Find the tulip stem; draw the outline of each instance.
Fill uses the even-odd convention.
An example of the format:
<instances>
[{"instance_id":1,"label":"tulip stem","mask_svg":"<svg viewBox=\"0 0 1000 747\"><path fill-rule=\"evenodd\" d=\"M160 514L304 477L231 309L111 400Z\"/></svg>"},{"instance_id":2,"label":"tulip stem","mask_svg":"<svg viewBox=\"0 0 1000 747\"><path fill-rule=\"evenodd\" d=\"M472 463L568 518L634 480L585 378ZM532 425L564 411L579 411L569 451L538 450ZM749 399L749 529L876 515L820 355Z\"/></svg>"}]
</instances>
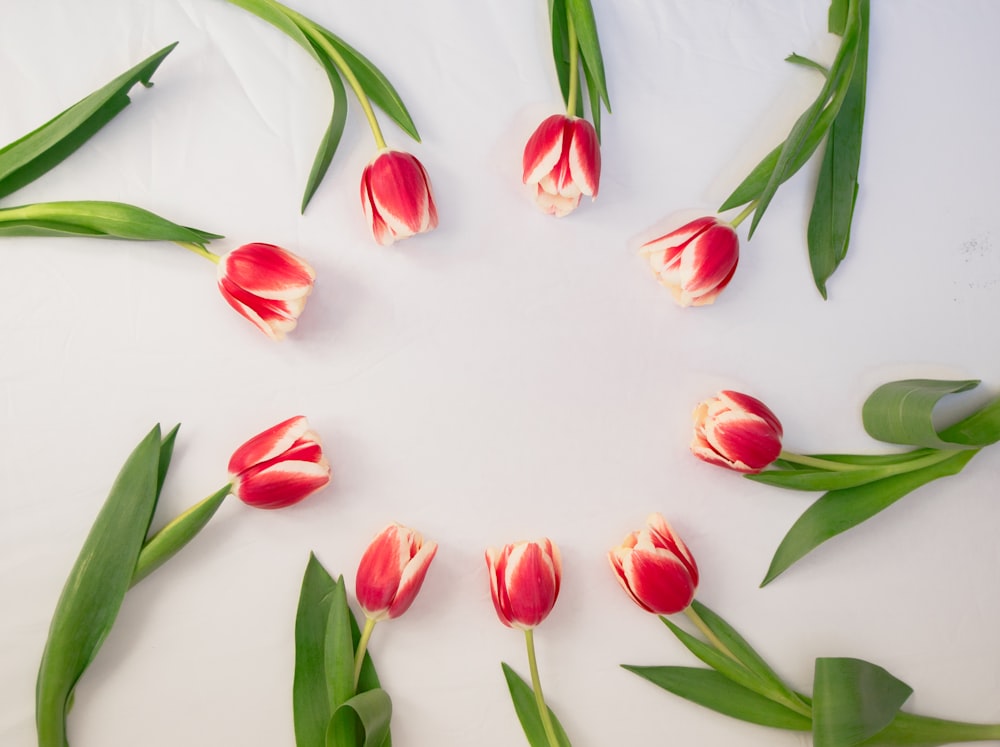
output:
<instances>
[{"instance_id":1,"label":"tulip stem","mask_svg":"<svg viewBox=\"0 0 1000 747\"><path fill-rule=\"evenodd\" d=\"M524 631L526 643L532 687L543 728L550 747L560 747L550 713L543 696L536 658L533 637L533 629L529 628Z\"/></svg>"},{"instance_id":2,"label":"tulip stem","mask_svg":"<svg viewBox=\"0 0 1000 747\"><path fill-rule=\"evenodd\" d=\"M213 263L218 264L220 260L220 256L215 254L202 245L191 242L176 241L175 243L180 246L213 262Z\"/></svg>"},{"instance_id":3,"label":"tulip stem","mask_svg":"<svg viewBox=\"0 0 1000 747\"><path fill-rule=\"evenodd\" d=\"M744 209L730 224L735 230L757 207L759 200L754 200L747 205Z\"/></svg>"},{"instance_id":4,"label":"tulip stem","mask_svg":"<svg viewBox=\"0 0 1000 747\"><path fill-rule=\"evenodd\" d=\"M778 459L792 463L810 467L814 467L828 471L850 471L864 468L864 466L824 459L822 458L799 454L782 450L779 455Z\"/></svg>"},{"instance_id":5,"label":"tulip stem","mask_svg":"<svg viewBox=\"0 0 1000 747\"><path fill-rule=\"evenodd\" d=\"M355 657L354 668L354 690L357 691L358 684L368 644L375 626L376 620L367 616L363 630L362 629Z\"/></svg>"},{"instance_id":6,"label":"tulip stem","mask_svg":"<svg viewBox=\"0 0 1000 747\"><path fill-rule=\"evenodd\" d=\"M712 631L693 608L694 607L690 605L684 609L684 612L691 621L713 646L721 653L733 660L742 664L738 658Z\"/></svg>"},{"instance_id":7,"label":"tulip stem","mask_svg":"<svg viewBox=\"0 0 1000 747\"><path fill-rule=\"evenodd\" d=\"M579 46L571 11L567 6L566 12L568 43L570 56L569 61L569 79L567 97L567 116L572 117L576 116L577 103L579 87Z\"/></svg>"}]
</instances>

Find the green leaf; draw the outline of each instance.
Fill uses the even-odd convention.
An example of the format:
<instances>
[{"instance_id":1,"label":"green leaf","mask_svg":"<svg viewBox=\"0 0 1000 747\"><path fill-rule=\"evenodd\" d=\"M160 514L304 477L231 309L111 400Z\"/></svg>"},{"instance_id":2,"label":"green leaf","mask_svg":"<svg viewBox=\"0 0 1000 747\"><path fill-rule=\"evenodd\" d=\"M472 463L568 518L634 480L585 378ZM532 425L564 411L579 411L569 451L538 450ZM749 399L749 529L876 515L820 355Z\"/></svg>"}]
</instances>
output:
<instances>
[{"instance_id":1,"label":"green leaf","mask_svg":"<svg viewBox=\"0 0 1000 747\"><path fill-rule=\"evenodd\" d=\"M590 0L565 0L567 11L574 25L583 64L588 76L588 81L592 80L595 89L610 114L611 108L607 88L604 65L597 32L596 22Z\"/></svg>"},{"instance_id":2,"label":"green leaf","mask_svg":"<svg viewBox=\"0 0 1000 747\"><path fill-rule=\"evenodd\" d=\"M36 687L36 719L39 747L63 747L67 746L66 717L76 683L96 655L112 627L125 596L156 505L158 476L161 454L161 430L156 426L144 437L125 462L85 541L56 605L40 665Z\"/></svg>"},{"instance_id":3,"label":"green leaf","mask_svg":"<svg viewBox=\"0 0 1000 747\"><path fill-rule=\"evenodd\" d=\"M859 0L860 28L855 67L841 108L830 128L807 231L807 240L811 267L815 283L823 298L827 297L826 282L846 256L858 188L857 178L860 164L867 81L867 64L869 37L869 0Z\"/></svg>"},{"instance_id":4,"label":"green leaf","mask_svg":"<svg viewBox=\"0 0 1000 747\"><path fill-rule=\"evenodd\" d=\"M823 121L823 113L829 111L836 118L847 92L856 62L859 39L859 16L857 8L858 0L850 0L849 20L839 49L823 87L813 104L796 121L783 145L772 172L759 196L748 235L752 235L778 188L786 180L797 170L795 165L808 159L812 151L808 149L817 124Z\"/></svg>"},{"instance_id":5,"label":"green leaf","mask_svg":"<svg viewBox=\"0 0 1000 747\"><path fill-rule=\"evenodd\" d=\"M599 144L601 139L601 103L599 94L592 76L589 70L584 66L583 70L585 79L587 84L587 90L590 103L591 116ZM578 98L578 104L582 107L579 96Z\"/></svg>"},{"instance_id":6,"label":"green leaf","mask_svg":"<svg viewBox=\"0 0 1000 747\"><path fill-rule=\"evenodd\" d=\"M770 469L760 473L744 475L750 480L788 489L808 491L833 490L854 487L882 479L889 475L884 467L874 467L839 471L798 469L794 470L782 470Z\"/></svg>"},{"instance_id":7,"label":"green leaf","mask_svg":"<svg viewBox=\"0 0 1000 747\"><path fill-rule=\"evenodd\" d=\"M353 674L355 650L351 624L353 616L348 604L343 576L339 576L331 593L329 616L326 628L326 637L324 665L327 679L330 709L332 714L355 695L354 678ZM327 747L346 745L354 746L356 738L356 722L351 718L331 719L326 736Z\"/></svg>"},{"instance_id":8,"label":"green leaf","mask_svg":"<svg viewBox=\"0 0 1000 747\"><path fill-rule=\"evenodd\" d=\"M918 449L903 453L877 454L823 454L807 455L813 458L827 461L864 467L899 463L903 460L912 460L924 457L936 450L930 449ZM787 470L797 469L803 471L810 471L814 469L812 466L783 459L779 459L773 463Z\"/></svg>"},{"instance_id":9,"label":"green leaf","mask_svg":"<svg viewBox=\"0 0 1000 747\"><path fill-rule=\"evenodd\" d=\"M843 35L845 31L848 19L849 0L831 0L828 16L828 29L830 33L838 35Z\"/></svg>"},{"instance_id":10,"label":"green leaf","mask_svg":"<svg viewBox=\"0 0 1000 747\"><path fill-rule=\"evenodd\" d=\"M564 105L568 106L569 98L569 85L571 70L567 19L566 0L548 0L553 59L563 99ZM582 116L582 103L578 97L577 104L577 116Z\"/></svg>"},{"instance_id":11,"label":"green leaf","mask_svg":"<svg viewBox=\"0 0 1000 747\"><path fill-rule=\"evenodd\" d=\"M855 747L885 728L894 719L902 705L912 692L911 688L881 667L859 659L847 658L817 658L815 668L813 698L813 735L815 747Z\"/></svg>"},{"instance_id":12,"label":"green leaf","mask_svg":"<svg viewBox=\"0 0 1000 747\"><path fill-rule=\"evenodd\" d=\"M122 203L101 201L72 201L62 202L35 203L17 207L0 209L0 236L73 236L117 238L133 240L186 242L202 245L222 236L197 229L178 225L139 207Z\"/></svg>"},{"instance_id":13,"label":"green leaf","mask_svg":"<svg viewBox=\"0 0 1000 747\"><path fill-rule=\"evenodd\" d=\"M782 701L791 707L808 707L807 701L790 689L770 666L741 635L720 616L699 601L693 600L691 604L691 610L739 661L747 671L751 672L763 686L763 690L743 683L747 687L773 700ZM715 668L711 663L701 659Z\"/></svg>"},{"instance_id":14,"label":"green leaf","mask_svg":"<svg viewBox=\"0 0 1000 747\"><path fill-rule=\"evenodd\" d=\"M330 31L316 24L316 27L330 42L342 56L357 79L368 98L383 111L405 132L416 141L420 143L420 136L400 96L385 76L371 61Z\"/></svg>"},{"instance_id":15,"label":"green leaf","mask_svg":"<svg viewBox=\"0 0 1000 747\"><path fill-rule=\"evenodd\" d=\"M346 92L340 74L332 63L320 55L320 49L315 50L328 77L333 95L333 106L330 122L318 148L307 182L300 209L303 213L327 171L342 137L346 122L348 107Z\"/></svg>"},{"instance_id":16,"label":"green leaf","mask_svg":"<svg viewBox=\"0 0 1000 747\"><path fill-rule=\"evenodd\" d=\"M889 725L869 739L860 743L859 747L933 747L971 741L1000 740L1000 724L977 724L945 720L899 712Z\"/></svg>"},{"instance_id":17,"label":"green leaf","mask_svg":"<svg viewBox=\"0 0 1000 747\"><path fill-rule=\"evenodd\" d=\"M784 61L818 71L825 76L829 76L829 68L816 61L798 54L796 53L791 53Z\"/></svg>"},{"instance_id":18,"label":"green leaf","mask_svg":"<svg viewBox=\"0 0 1000 747\"><path fill-rule=\"evenodd\" d=\"M958 448L959 444L943 440L933 426L932 413L937 402L945 395L971 390L979 384L978 380L945 381L941 380L912 379L891 382L878 387L866 400L862 409L862 418L865 429L873 438L892 443L950 449ZM998 439L994 438L983 443L961 444L970 447L979 447Z\"/></svg>"},{"instance_id":19,"label":"green leaf","mask_svg":"<svg viewBox=\"0 0 1000 747\"><path fill-rule=\"evenodd\" d=\"M176 47L176 42L162 49L36 129L0 150L0 199L33 181L63 161L130 103L127 92L139 82L148 87L152 76L161 62Z\"/></svg>"},{"instance_id":20,"label":"green leaf","mask_svg":"<svg viewBox=\"0 0 1000 747\"><path fill-rule=\"evenodd\" d=\"M139 556L130 586L134 586L165 563L190 542L204 527L214 515L225 499L231 492L232 486L228 484L223 488L209 496L180 515L146 541Z\"/></svg>"},{"instance_id":21,"label":"green leaf","mask_svg":"<svg viewBox=\"0 0 1000 747\"><path fill-rule=\"evenodd\" d=\"M330 608L335 582L311 552L301 586L295 623L295 663L292 694L294 727L297 747L314 747L325 744L326 731L332 715L325 665L326 628L330 617Z\"/></svg>"},{"instance_id":22,"label":"green leaf","mask_svg":"<svg viewBox=\"0 0 1000 747\"><path fill-rule=\"evenodd\" d=\"M159 455L156 494L158 500L161 493L171 461L177 434L179 430L180 424L177 424L162 438Z\"/></svg>"},{"instance_id":23,"label":"green leaf","mask_svg":"<svg viewBox=\"0 0 1000 747\"><path fill-rule=\"evenodd\" d=\"M975 449L942 453L942 461L920 469L861 486L828 492L815 501L799 518L779 544L761 586L765 586L796 562L825 541L867 520L918 487L938 478L958 473L977 452Z\"/></svg>"},{"instance_id":24,"label":"green leaf","mask_svg":"<svg viewBox=\"0 0 1000 747\"><path fill-rule=\"evenodd\" d=\"M987 445L1000 441L1000 397L990 402L985 406L962 420L943 429L940 433L941 439L950 444L973 445Z\"/></svg>"},{"instance_id":25,"label":"green leaf","mask_svg":"<svg viewBox=\"0 0 1000 747\"><path fill-rule=\"evenodd\" d=\"M382 689L373 689L354 696L337 708L331 720L327 743L327 747L355 747L356 741L330 741L329 735L343 733L355 733L359 730L364 735L361 747L382 747L388 738L392 707L388 694ZM349 730L341 725L342 721L349 721L351 725Z\"/></svg>"},{"instance_id":26,"label":"green leaf","mask_svg":"<svg viewBox=\"0 0 1000 747\"><path fill-rule=\"evenodd\" d=\"M748 722L781 729L800 731L810 731L812 724L811 719L745 688L740 686L716 671L697 668L670 666L644 666L622 665L628 670L672 693L717 712Z\"/></svg>"},{"instance_id":27,"label":"green leaf","mask_svg":"<svg viewBox=\"0 0 1000 747\"><path fill-rule=\"evenodd\" d=\"M516 713L531 747L550 747L549 743L544 730L533 690L530 685L505 663L501 664ZM549 707L549 713L560 747L570 747L570 741L558 719Z\"/></svg>"}]
</instances>

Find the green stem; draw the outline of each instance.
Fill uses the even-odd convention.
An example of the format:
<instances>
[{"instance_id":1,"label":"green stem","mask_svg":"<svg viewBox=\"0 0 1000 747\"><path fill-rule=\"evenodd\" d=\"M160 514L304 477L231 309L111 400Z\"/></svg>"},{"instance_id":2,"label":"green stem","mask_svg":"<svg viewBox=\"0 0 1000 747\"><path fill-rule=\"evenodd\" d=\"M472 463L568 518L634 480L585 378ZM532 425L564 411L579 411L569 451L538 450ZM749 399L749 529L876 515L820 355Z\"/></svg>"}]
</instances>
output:
<instances>
[{"instance_id":1,"label":"green stem","mask_svg":"<svg viewBox=\"0 0 1000 747\"><path fill-rule=\"evenodd\" d=\"M370 127L378 149L383 150L388 148L369 99L357 77L342 55L323 33L323 29L306 17L272 0L265 0L285 14L297 24L312 40L326 52L337 67L357 97Z\"/></svg>"},{"instance_id":2,"label":"green stem","mask_svg":"<svg viewBox=\"0 0 1000 747\"><path fill-rule=\"evenodd\" d=\"M868 740L860 743L858 747L915 747L962 742L1000 740L1000 724L979 724L951 721L899 712L889 725Z\"/></svg>"},{"instance_id":3,"label":"green stem","mask_svg":"<svg viewBox=\"0 0 1000 747\"><path fill-rule=\"evenodd\" d=\"M551 717L543 696L537 664L533 638L533 628L524 630L533 691L543 728L550 747L559 747L559 743Z\"/></svg>"},{"instance_id":4,"label":"green stem","mask_svg":"<svg viewBox=\"0 0 1000 747\"><path fill-rule=\"evenodd\" d=\"M711 644L721 653L733 660L742 664L742 663L730 650L711 630L693 608L690 604L684 611L686 615Z\"/></svg>"},{"instance_id":5,"label":"green stem","mask_svg":"<svg viewBox=\"0 0 1000 747\"><path fill-rule=\"evenodd\" d=\"M862 465L857 465L805 455L795 453L782 450L779 455L778 459L789 462L817 468L829 471L850 471L867 468Z\"/></svg>"},{"instance_id":6,"label":"green stem","mask_svg":"<svg viewBox=\"0 0 1000 747\"><path fill-rule=\"evenodd\" d=\"M754 200L747 205L744 209L730 224L735 230L757 207L759 200Z\"/></svg>"},{"instance_id":7,"label":"green stem","mask_svg":"<svg viewBox=\"0 0 1000 747\"><path fill-rule=\"evenodd\" d=\"M130 589L172 557L191 541L209 521L232 490L232 484L227 485L188 509L170 522L144 543L133 572Z\"/></svg>"},{"instance_id":8,"label":"green stem","mask_svg":"<svg viewBox=\"0 0 1000 747\"><path fill-rule=\"evenodd\" d=\"M571 11L567 6L566 10L569 54L570 52L569 67L569 81L567 97L567 116L576 117L577 102L579 89L579 46Z\"/></svg>"},{"instance_id":9,"label":"green stem","mask_svg":"<svg viewBox=\"0 0 1000 747\"><path fill-rule=\"evenodd\" d=\"M356 692L364 659L369 641L377 621L372 618L366 618L365 624L361 633L355 657L354 668L354 691Z\"/></svg>"},{"instance_id":10,"label":"green stem","mask_svg":"<svg viewBox=\"0 0 1000 747\"><path fill-rule=\"evenodd\" d=\"M202 245L191 242L175 241L174 243L192 252L209 260L218 265L221 256L215 254Z\"/></svg>"}]
</instances>

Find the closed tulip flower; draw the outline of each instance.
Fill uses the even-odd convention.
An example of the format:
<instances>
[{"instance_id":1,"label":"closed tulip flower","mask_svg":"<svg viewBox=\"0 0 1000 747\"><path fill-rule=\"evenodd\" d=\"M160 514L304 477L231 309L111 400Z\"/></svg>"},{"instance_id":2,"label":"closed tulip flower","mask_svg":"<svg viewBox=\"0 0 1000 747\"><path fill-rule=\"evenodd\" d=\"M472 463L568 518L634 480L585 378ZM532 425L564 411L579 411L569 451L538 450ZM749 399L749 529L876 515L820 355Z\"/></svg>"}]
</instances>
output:
<instances>
[{"instance_id":1,"label":"closed tulip flower","mask_svg":"<svg viewBox=\"0 0 1000 747\"><path fill-rule=\"evenodd\" d=\"M406 152L384 149L364 169L361 182L361 201L375 240L382 245L392 244L395 240L402 239L434 229L438 223L438 217L427 173L419 161Z\"/></svg>"},{"instance_id":2,"label":"closed tulip flower","mask_svg":"<svg viewBox=\"0 0 1000 747\"><path fill-rule=\"evenodd\" d=\"M761 401L748 395L732 391L722 391L716 396L699 404L694 412L694 435L691 445L692 452L701 459L707 462L745 473L759 472L781 455L783 430L781 424L773 412Z\"/></svg>"},{"instance_id":3,"label":"closed tulip flower","mask_svg":"<svg viewBox=\"0 0 1000 747\"><path fill-rule=\"evenodd\" d=\"M665 235L644 244L640 252L647 257L659 282L670 290L676 302L682 306L699 306L711 304L730 281L735 273L739 257L739 239L733 226L715 217L704 217L693 221Z\"/></svg>"},{"instance_id":4,"label":"closed tulip flower","mask_svg":"<svg viewBox=\"0 0 1000 747\"><path fill-rule=\"evenodd\" d=\"M608 552L610 563L621 586L640 607L649 612L662 615L674 614L687 608L693 599L697 588L699 577L695 560L684 543L660 514L654 513L646 521L645 527L628 535L620 546Z\"/></svg>"},{"instance_id":5,"label":"closed tulip flower","mask_svg":"<svg viewBox=\"0 0 1000 747\"><path fill-rule=\"evenodd\" d=\"M228 304L272 339L279 340L295 327L313 286L315 272L303 259L280 247L264 243L252 243L240 247L218 259L218 286Z\"/></svg>"},{"instance_id":6,"label":"closed tulip flower","mask_svg":"<svg viewBox=\"0 0 1000 747\"><path fill-rule=\"evenodd\" d=\"M599 141L593 125L585 119L557 114L545 119L528 140L523 157L523 183L534 186L536 204L547 214L563 217L573 211L578 205L583 194L596 199L599 187L601 160Z\"/></svg>"},{"instance_id":7,"label":"closed tulip flower","mask_svg":"<svg viewBox=\"0 0 1000 747\"><path fill-rule=\"evenodd\" d=\"M376 621L398 617L408 609L418 593L437 550L437 543L425 542L419 533L407 527L393 523L384 528L373 540L361 558L356 577L356 597L367 618Z\"/></svg>"},{"instance_id":8,"label":"closed tulip flower","mask_svg":"<svg viewBox=\"0 0 1000 747\"><path fill-rule=\"evenodd\" d=\"M281 508L297 503L327 485L331 478L330 466L324 456L318 436L310 430L307 420L300 415L271 427L240 446L231 457L228 467L233 494L249 506L268 509Z\"/></svg>"},{"instance_id":9,"label":"closed tulip flower","mask_svg":"<svg viewBox=\"0 0 1000 747\"><path fill-rule=\"evenodd\" d=\"M491 548L486 552L486 560L489 570L493 602L500 621L507 626L527 630L533 628L542 622L552 610L559 593L562 571L560 554L556 545L548 538L536 541L507 544L501 551Z\"/></svg>"}]
</instances>

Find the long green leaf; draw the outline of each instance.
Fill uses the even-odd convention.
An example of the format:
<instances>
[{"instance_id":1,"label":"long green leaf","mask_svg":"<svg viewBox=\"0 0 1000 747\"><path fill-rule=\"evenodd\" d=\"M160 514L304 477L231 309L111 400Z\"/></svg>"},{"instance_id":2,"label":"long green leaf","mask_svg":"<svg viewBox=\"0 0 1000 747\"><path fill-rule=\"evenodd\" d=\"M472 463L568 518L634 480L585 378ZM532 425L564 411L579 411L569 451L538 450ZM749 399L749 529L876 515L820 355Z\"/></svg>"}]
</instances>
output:
<instances>
[{"instance_id":1,"label":"long green leaf","mask_svg":"<svg viewBox=\"0 0 1000 747\"><path fill-rule=\"evenodd\" d=\"M740 720L781 729L800 731L810 731L812 724L811 719L756 693L738 685L716 671L697 668L670 666L645 666L621 665L626 669L670 692L705 707Z\"/></svg>"},{"instance_id":2,"label":"long green leaf","mask_svg":"<svg viewBox=\"0 0 1000 747\"><path fill-rule=\"evenodd\" d=\"M800 559L825 541L865 521L917 488L938 478L958 473L978 451L964 450L951 453L940 462L928 467L857 487L828 492L815 501L797 520L779 544L761 586L766 585Z\"/></svg>"},{"instance_id":3,"label":"long green leaf","mask_svg":"<svg viewBox=\"0 0 1000 747\"><path fill-rule=\"evenodd\" d=\"M831 0L830 7L828 13L828 31L833 34L838 35L843 35L847 25L849 6L849 0Z\"/></svg>"},{"instance_id":4,"label":"long green leaf","mask_svg":"<svg viewBox=\"0 0 1000 747\"><path fill-rule=\"evenodd\" d=\"M749 230L751 237L780 185L794 173L794 165L801 161L809 144L816 125L821 121L824 111L830 110L835 120L846 95L856 62L860 24L857 6L858 0L850 0L847 25L838 51L822 90L814 102L796 121L782 147L773 171L759 196Z\"/></svg>"},{"instance_id":5,"label":"long green leaf","mask_svg":"<svg viewBox=\"0 0 1000 747\"><path fill-rule=\"evenodd\" d=\"M325 655L326 631L335 582L311 552L301 586L295 623L295 658L292 699L294 727L297 747L318 747L325 744L326 731L332 715L325 666Z\"/></svg>"},{"instance_id":6,"label":"long green leaf","mask_svg":"<svg viewBox=\"0 0 1000 747\"><path fill-rule=\"evenodd\" d=\"M327 679L330 708L332 714L355 694L353 675L355 649L351 626L353 616L348 603L343 576L339 576L332 591L326 633L324 665ZM326 736L326 747L349 747L354 745L357 738L356 723L353 719L330 719Z\"/></svg>"},{"instance_id":7,"label":"long green leaf","mask_svg":"<svg viewBox=\"0 0 1000 747\"><path fill-rule=\"evenodd\" d=\"M172 458L176 437L181 424L177 424L162 438L158 462L158 467L156 493L158 500L162 490Z\"/></svg>"},{"instance_id":8,"label":"long green leaf","mask_svg":"<svg viewBox=\"0 0 1000 747\"><path fill-rule=\"evenodd\" d=\"M85 236L153 241L176 241L203 244L222 236L197 229L178 225L144 209L123 203L100 201L68 201L61 202L35 203L17 207L0 209L0 236Z\"/></svg>"},{"instance_id":9,"label":"long green leaf","mask_svg":"<svg viewBox=\"0 0 1000 747\"><path fill-rule=\"evenodd\" d=\"M392 708L389 696L384 689L372 689L354 696L337 708L333 715L330 726L330 733L359 733L364 735L360 747L382 747L388 739ZM356 747L354 741L327 741L328 747ZM343 721L351 722L350 731L339 724Z\"/></svg>"},{"instance_id":10,"label":"long green leaf","mask_svg":"<svg viewBox=\"0 0 1000 747\"><path fill-rule=\"evenodd\" d=\"M771 667L741 635L718 614L697 600L693 600L691 604L692 610L710 630L743 665L764 683L769 691L759 693L769 697L776 696L778 700L790 701L797 706L807 706L809 701L791 690Z\"/></svg>"},{"instance_id":11,"label":"long green leaf","mask_svg":"<svg viewBox=\"0 0 1000 747\"><path fill-rule=\"evenodd\" d=\"M607 87L604 64L598 37L596 22L590 0L565 0L567 12L572 19L577 37L583 64L588 74L588 80L592 80L595 89L609 113L611 109Z\"/></svg>"},{"instance_id":12,"label":"long green leaf","mask_svg":"<svg viewBox=\"0 0 1000 747\"><path fill-rule=\"evenodd\" d=\"M165 563L190 542L206 525L232 490L232 485L227 485L190 508L168 524L146 541L139 556L130 585L134 586Z\"/></svg>"},{"instance_id":13,"label":"long green leaf","mask_svg":"<svg viewBox=\"0 0 1000 747\"><path fill-rule=\"evenodd\" d=\"M355 75L368 98L383 111L405 132L416 141L420 143L420 137L410 115L397 91L375 65L363 55L340 38L325 28L316 25L317 29L328 39L339 52Z\"/></svg>"},{"instance_id":14,"label":"long green leaf","mask_svg":"<svg viewBox=\"0 0 1000 747\"><path fill-rule=\"evenodd\" d=\"M894 719L902 705L912 693L911 688L882 668L863 660L850 658L821 658L816 659L813 695L813 738L815 747L855 747L882 730Z\"/></svg>"},{"instance_id":15,"label":"long green leaf","mask_svg":"<svg viewBox=\"0 0 1000 747\"><path fill-rule=\"evenodd\" d=\"M320 54L320 50L316 47L316 52L328 77L333 97L333 105L330 122L319 145L306 185L300 209L303 213L325 175L342 138L346 123L348 108L348 102L344 85L339 72L333 64Z\"/></svg>"},{"instance_id":16,"label":"long green leaf","mask_svg":"<svg viewBox=\"0 0 1000 747\"><path fill-rule=\"evenodd\" d=\"M550 747L537 706L533 690L530 685L505 663L501 664L515 710L529 744L533 747ZM570 742L562 726L552 710L548 708L557 739L561 747L571 747Z\"/></svg>"},{"instance_id":17,"label":"long green leaf","mask_svg":"<svg viewBox=\"0 0 1000 747\"><path fill-rule=\"evenodd\" d=\"M859 0L860 29L855 65L842 106L830 128L807 231L807 242L814 281L823 298L827 298L826 282L846 256L858 189L857 177L860 165L867 82L867 65L869 38L869 0Z\"/></svg>"},{"instance_id":18,"label":"long green leaf","mask_svg":"<svg viewBox=\"0 0 1000 747\"><path fill-rule=\"evenodd\" d=\"M899 712L890 724L871 738L860 743L859 747L934 747L972 741L1000 740L1000 724L978 724L945 720Z\"/></svg>"},{"instance_id":19,"label":"long green leaf","mask_svg":"<svg viewBox=\"0 0 1000 747\"><path fill-rule=\"evenodd\" d=\"M912 379L891 382L878 387L866 400L862 409L862 418L865 429L872 437L889 443L951 449L958 448L957 444L944 441L935 430L932 419L933 409L941 398L948 394L967 391L979 385L979 380L948 381L923 379ZM962 444L973 448L984 445L984 443Z\"/></svg>"},{"instance_id":20,"label":"long green leaf","mask_svg":"<svg viewBox=\"0 0 1000 747\"><path fill-rule=\"evenodd\" d=\"M860 486L889 476L885 467L874 467L840 471L818 470L778 470L770 469L760 473L745 475L750 480L788 489L809 491L834 490Z\"/></svg>"},{"instance_id":21,"label":"long green leaf","mask_svg":"<svg viewBox=\"0 0 1000 747\"><path fill-rule=\"evenodd\" d=\"M548 0L549 13L553 59L564 104L568 106L569 95L570 65L570 53L568 35L566 0ZM577 102L578 116L582 114L582 103L578 98Z\"/></svg>"},{"instance_id":22,"label":"long green leaf","mask_svg":"<svg viewBox=\"0 0 1000 747\"><path fill-rule=\"evenodd\" d=\"M588 99L589 97L591 115L598 141L599 143L601 139L601 105L600 96L593 77L588 68L584 65L583 69L584 75L587 85Z\"/></svg>"},{"instance_id":23,"label":"long green leaf","mask_svg":"<svg viewBox=\"0 0 1000 747\"><path fill-rule=\"evenodd\" d=\"M156 505L158 477L161 453L161 438L159 426L155 426L141 441L125 462L85 541L56 605L40 665L36 687L36 723L40 747L67 747L66 718L74 688L79 678L93 660L111 629L125 596Z\"/></svg>"},{"instance_id":24,"label":"long green leaf","mask_svg":"<svg viewBox=\"0 0 1000 747\"><path fill-rule=\"evenodd\" d=\"M157 52L31 132L0 150L0 199L38 178L68 157L130 103L127 92L139 82L148 87L152 76L161 62L175 46L176 42Z\"/></svg>"},{"instance_id":25,"label":"long green leaf","mask_svg":"<svg viewBox=\"0 0 1000 747\"><path fill-rule=\"evenodd\" d=\"M966 418L944 429L939 433L943 440L950 444L975 445L979 444L988 445L1000 441L1000 396Z\"/></svg>"}]
</instances>

